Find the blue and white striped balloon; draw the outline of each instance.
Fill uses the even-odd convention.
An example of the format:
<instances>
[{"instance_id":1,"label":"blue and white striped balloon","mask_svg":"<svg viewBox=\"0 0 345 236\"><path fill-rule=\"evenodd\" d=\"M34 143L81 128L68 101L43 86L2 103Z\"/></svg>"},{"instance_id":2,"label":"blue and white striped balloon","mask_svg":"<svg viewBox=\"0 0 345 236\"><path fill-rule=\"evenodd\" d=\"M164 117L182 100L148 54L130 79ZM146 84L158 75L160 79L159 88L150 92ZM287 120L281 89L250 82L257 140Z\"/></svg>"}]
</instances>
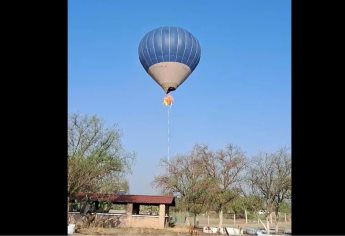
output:
<instances>
[{"instance_id":1,"label":"blue and white striped balloon","mask_svg":"<svg viewBox=\"0 0 345 236\"><path fill-rule=\"evenodd\" d=\"M149 32L144 36L139 45L139 59L145 70L163 89L167 93L176 89L179 85L183 83L194 70L200 61L201 49L198 40L189 32L184 29L177 27L160 27Z\"/></svg>"}]
</instances>

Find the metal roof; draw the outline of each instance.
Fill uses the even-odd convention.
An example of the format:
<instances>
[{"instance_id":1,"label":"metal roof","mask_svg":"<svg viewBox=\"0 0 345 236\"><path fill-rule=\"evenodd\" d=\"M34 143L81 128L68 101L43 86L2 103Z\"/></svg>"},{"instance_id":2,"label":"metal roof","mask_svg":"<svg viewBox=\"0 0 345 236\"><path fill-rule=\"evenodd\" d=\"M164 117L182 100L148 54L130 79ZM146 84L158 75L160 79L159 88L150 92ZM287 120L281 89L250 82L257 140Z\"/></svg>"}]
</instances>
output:
<instances>
[{"instance_id":1,"label":"metal roof","mask_svg":"<svg viewBox=\"0 0 345 236\"><path fill-rule=\"evenodd\" d=\"M71 200L75 199L80 200L85 199L83 198L87 197L91 200L97 200L110 201L113 203L133 203L144 204L153 205L164 204L172 206L175 206L175 197L171 196L163 196L141 195L128 195L106 194L90 194L80 193L75 196L75 198L71 198Z\"/></svg>"}]
</instances>

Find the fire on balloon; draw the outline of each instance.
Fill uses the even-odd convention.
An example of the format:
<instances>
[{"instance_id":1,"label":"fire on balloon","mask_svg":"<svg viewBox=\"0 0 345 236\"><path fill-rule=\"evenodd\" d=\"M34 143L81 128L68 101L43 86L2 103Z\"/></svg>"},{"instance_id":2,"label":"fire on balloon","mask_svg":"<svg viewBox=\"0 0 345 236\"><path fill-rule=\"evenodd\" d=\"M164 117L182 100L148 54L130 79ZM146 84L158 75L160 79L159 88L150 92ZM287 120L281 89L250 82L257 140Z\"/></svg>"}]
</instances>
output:
<instances>
[{"instance_id":1,"label":"fire on balloon","mask_svg":"<svg viewBox=\"0 0 345 236\"><path fill-rule=\"evenodd\" d=\"M164 98L163 100L163 104L166 106L171 106L173 102L173 97L171 95L167 94Z\"/></svg>"}]
</instances>

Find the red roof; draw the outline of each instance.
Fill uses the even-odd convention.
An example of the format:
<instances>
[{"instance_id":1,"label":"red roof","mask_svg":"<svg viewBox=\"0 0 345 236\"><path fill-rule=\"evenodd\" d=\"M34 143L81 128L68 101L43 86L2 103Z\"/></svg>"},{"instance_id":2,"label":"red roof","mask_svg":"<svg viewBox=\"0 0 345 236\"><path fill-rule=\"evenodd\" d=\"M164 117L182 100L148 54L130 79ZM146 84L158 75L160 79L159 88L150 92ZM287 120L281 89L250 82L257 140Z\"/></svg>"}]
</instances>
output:
<instances>
[{"instance_id":1,"label":"red roof","mask_svg":"<svg viewBox=\"0 0 345 236\"><path fill-rule=\"evenodd\" d=\"M104 194L90 194L81 193L77 194L76 199L81 200L86 197L86 195L92 200L101 200L110 201L113 203L130 203L149 204L164 204L168 205L175 206L175 198L172 196L162 196L140 195L126 195Z\"/></svg>"}]
</instances>

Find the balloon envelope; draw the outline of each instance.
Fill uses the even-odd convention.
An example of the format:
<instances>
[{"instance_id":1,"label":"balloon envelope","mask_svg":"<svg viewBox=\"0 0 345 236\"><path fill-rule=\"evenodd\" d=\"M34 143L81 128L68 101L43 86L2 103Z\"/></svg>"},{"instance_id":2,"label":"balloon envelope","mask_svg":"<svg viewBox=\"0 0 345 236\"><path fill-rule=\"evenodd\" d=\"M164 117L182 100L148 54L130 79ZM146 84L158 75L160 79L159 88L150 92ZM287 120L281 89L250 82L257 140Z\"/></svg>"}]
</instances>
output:
<instances>
[{"instance_id":1,"label":"balloon envelope","mask_svg":"<svg viewBox=\"0 0 345 236\"><path fill-rule=\"evenodd\" d=\"M145 70L163 89L167 93L175 89L184 82L197 66L200 60L201 50L198 40L189 32L179 27L160 27L149 32L143 37L139 45L139 59Z\"/></svg>"}]
</instances>

